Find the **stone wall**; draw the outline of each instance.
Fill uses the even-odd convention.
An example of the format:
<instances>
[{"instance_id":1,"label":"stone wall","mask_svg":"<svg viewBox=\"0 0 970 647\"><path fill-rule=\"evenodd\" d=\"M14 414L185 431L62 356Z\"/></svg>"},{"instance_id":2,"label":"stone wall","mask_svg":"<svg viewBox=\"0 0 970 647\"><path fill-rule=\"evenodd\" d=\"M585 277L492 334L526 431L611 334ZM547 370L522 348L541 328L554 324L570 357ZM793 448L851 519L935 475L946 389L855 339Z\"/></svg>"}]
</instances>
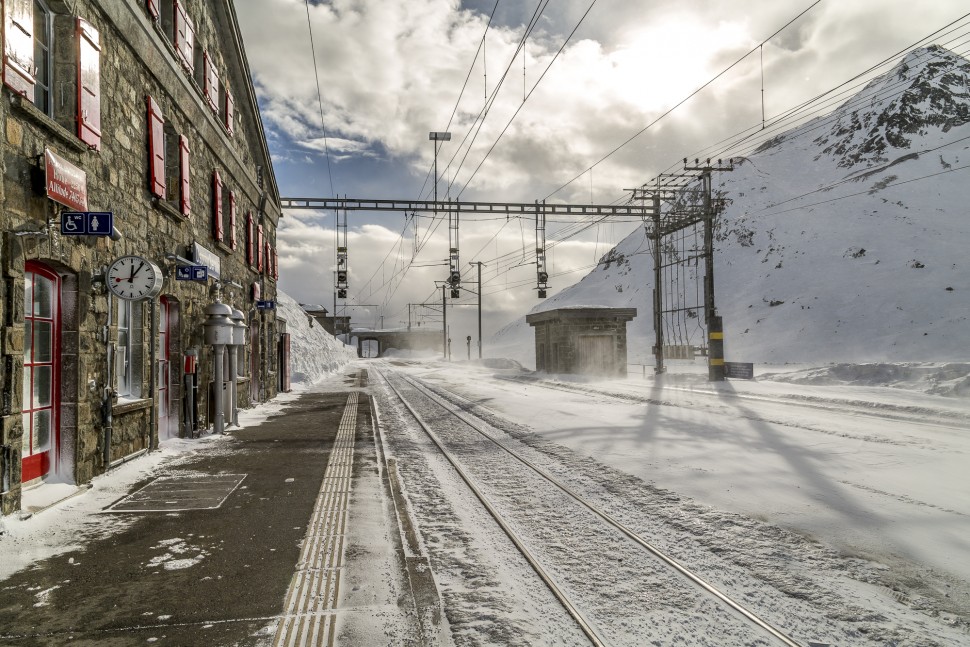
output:
<instances>
[{"instance_id":1,"label":"stone wall","mask_svg":"<svg viewBox=\"0 0 970 647\"><path fill-rule=\"evenodd\" d=\"M142 0L48 2L54 15L54 106L48 115L5 86L0 92L0 230L4 231L0 245L0 385L2 392L0 439L0 512L7 514L19 508L23 443L24 273L27 262L40 262L61 276L60 397L60 441L56 467L61 477L83 484L106 469L105 454L113 461L157 444L151 359L154 345L151 309L145 302L133 355L140 359L139 397L112 404L111 444L106 453L105 398L112 385L108 351L118 343L117 300L104 288L103 271L117 257L130 254L147 257L162 268L165 279L161 294L177 306L179 325L172 333L174 398L169 413L181 414L182 350L199 348L199 383L206 386L211 378L212 352L202 344L203 312L216 282L175 281L178 258L188 259L194 242L215 253L221 261L222 300L243 312L255 331L245 349L246 388L239 389L239 406L276 395L276 311L254 309L254 284L261 299L275 300L276 284L267 262L260 271L247 260L247 213L262 225L269 253L275 253L275 232L281 213L271 164L229 0L186 3L196 30L197 56L205 49L214 61L223 91L227 86L236 100L232 134L206 104L195 73L180 66L169 36L150 17ZM43 153L47 149L86 173L88 211L111 211L121 239L61 236L58 215L67 208L44 195ZM176 201L154 198L149 189L149 172L147 99L150 95L162 111L170 137L184 135L189 141L190 215L183 216ZM100 37L101 151L93 150L76 136L75 16L83 17L97 29ZM235 245L214 240L212 173L216 170L236 199ZM207 411L207 389L200 388L200 412ZM251 371L249 357L255 357L255 371Z\"/></svg>"}]
</instances>

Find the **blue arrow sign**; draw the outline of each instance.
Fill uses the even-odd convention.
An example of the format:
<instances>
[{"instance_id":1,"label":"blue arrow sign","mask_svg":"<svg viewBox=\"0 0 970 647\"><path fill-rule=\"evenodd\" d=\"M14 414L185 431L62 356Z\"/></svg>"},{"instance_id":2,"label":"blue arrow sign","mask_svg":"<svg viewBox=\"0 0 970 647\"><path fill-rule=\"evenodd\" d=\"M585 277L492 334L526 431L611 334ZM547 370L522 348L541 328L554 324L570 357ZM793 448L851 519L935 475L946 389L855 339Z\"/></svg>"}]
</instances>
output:
<instances>
[{"instance_id":1,"label":"blue arrow sign","mask_svg":"<svg viewBox=\"0 0 970 647\"><path fill-rule=\"evenodd\" d=\"M89 235L96 236L110 236L113 230L113 212L72 212L66 211L61 213L61 234L71 236Z\"/></svg>"}]
</instances>

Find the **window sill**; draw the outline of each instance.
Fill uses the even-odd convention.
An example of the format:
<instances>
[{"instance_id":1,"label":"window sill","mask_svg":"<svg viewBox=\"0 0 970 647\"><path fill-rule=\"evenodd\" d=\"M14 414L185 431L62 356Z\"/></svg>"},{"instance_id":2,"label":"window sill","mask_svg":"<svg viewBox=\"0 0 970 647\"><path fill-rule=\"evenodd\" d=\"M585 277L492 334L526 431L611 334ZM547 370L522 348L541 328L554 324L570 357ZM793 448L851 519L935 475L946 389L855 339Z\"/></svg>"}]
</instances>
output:
<instances>
[{"instance_id":1,"label":"window sill","mask_svg":"<svg viewBox=\"0 0 970 647\"><path fill-rule=\"evenodd\" d=\"M54 135L60 142L79 153L83 153L93 149L79 139L69 131L40 110L32 103L26 100L22 95L10 92L11 104L14 110L32 122L44 128Z\"/></svg>"},{"instance_id":2,"label":"window sill","mask_svg":"<svg viewBox=\"0 0 970 647\"><path fill-rule=\"evenodd\" d=\"M112 406L112 416L118 416L150 408L153 404L153 399L135 399L133 400L122 400Z\"/></svg>"},{"instance_id":3,"label":"window sill","mask_svg":"<svg viewBox=\"0 0 970 647\"><path fill-rule=\"evenodd\" d=\"M167 201L157 197L153 197L152 200L153 207L161 211L174 220L178 222L183 222L188 218L179 210Z\"/></svg>"},{"instance_id":4,"label":"window sill","mask_svg":"<svg viewBox=\"0 0 970 647\"><path fill-rule=\"evenodd\" d=\"M234 250L230 246L224 242L220 241L214 241L216 248L225 254L232 254Z\"/></svg>"}]
</instances>

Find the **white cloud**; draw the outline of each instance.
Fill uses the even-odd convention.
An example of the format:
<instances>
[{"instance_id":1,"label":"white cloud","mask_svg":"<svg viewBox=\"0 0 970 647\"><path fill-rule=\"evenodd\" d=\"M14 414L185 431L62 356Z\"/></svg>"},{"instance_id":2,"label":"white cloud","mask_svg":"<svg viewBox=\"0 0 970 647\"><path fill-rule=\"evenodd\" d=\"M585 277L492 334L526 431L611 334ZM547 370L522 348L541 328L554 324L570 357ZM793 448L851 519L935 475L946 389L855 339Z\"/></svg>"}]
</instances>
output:
<instances>
[{"instance_id":1,"label":"white cloud","mask_svg":"<svg viewBox=\"0 0 970 647\"><path fill-rule=\"evenodd\" d=\"M377 198L415 197L432 163L432 150L426 132L448 128L454 135L438 155L440 176L451 181L465 152L459 146L511 60L509 75L457 177L453 195L462 187L523 101L523 59L512 57L532 7L503 5L499 26L489 30L485 43L486 65L478 58L451 127L448 122L485 27L488 16L461 8L457 0L334 0L309 6L318 69L311 64L305 0L235 0L267 129L283 136L274 145L274 160L301 159L327 173L315 78L319 80L332 163L345 170L353 160L374 155L410 171L415 182L406 195L359 195L353 184L375 187L375 178L338 174L338 193ZM761 57L753 55L589 173L588 168L766 38L808 5L759 0L736 3L694 0L661 3L642 1L597 4L475 176L461 199L533 202L578 177L554 199L571 202L610 202L680 159L762 120ZM964 12L958 0L914 4L908 0L857 0L820 4L764 47L764 103L768 118L835 85L911 44ZM397 277L414 249L412 229L402 239L385 215L371 219L381 226L363 227L357 215L352 219L350 250L352 290L360 302L384 303L389 285L398 286L385 311L407 314L407 304L434 296L433 282L446 274L442 267L413 267L402 284ZM300 301L330 301L334 256L333 214L323 218L291 211L282 222L279 235L283 287ZM531 88L589 4L586 0L555 2L526 46L525 91ZM491 259L526 247L524 263L534 262L534 224L508 225L477 259L471 257L503 223L462 219L462 262ZM491 331L535 302L534 291L528 285L488 294ZM548 253L559 271L592 264L597 231L593 229ZM438 228L415 262L425 265L447 258L447 224ZM489 289L534 277L535 266L525 265L491 281ZM636 224L617 225L613 243ZM302 192L324 196L321 182ZM548 240L554 240L561 225L549 225Z\"/></svg>"}]
</instances>

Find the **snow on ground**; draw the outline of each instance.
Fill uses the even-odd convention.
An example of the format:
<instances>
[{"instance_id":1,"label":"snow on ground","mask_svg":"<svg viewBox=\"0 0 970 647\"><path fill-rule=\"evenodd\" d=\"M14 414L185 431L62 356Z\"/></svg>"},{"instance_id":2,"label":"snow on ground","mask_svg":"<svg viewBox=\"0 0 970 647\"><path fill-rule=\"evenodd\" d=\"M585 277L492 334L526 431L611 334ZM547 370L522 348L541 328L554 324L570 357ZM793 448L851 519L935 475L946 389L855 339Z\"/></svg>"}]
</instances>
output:
<instances>
[{"instance_id":1,"label":"snow on ground","mask_svg":"<svg viewBox=\"0 0 970 647\"><path fill-rule=\"evenodd\" d=\"M920 576L939 583L940 592L970 610L970 501L967 497L966 463L970 450L970 400L877 386L823 386L764 380L711 383L696 370L655 377L636 374L626 379L594 381L569 376L542 376L513 369L497 371L470 363L414 363L396 367L456 391L544 438L646 482L720 510L736 512L799 532L849 555L858 555L886 565L901 578Z\"/></svg>"},{"instance_id":2,"label":"snow on ground","mask_svg":"<svg viewBox=\"0 0 970 647\"><path fill-rule=\"evenodd\" d=\"M127 494L134 484L164 474L182 459L190 459L200 452L230 451L227 436L206 435L198 439L170 439L162 441L158 450L146 453L111 469L108 473L95 477L90 484L80 488L72 484L52 481L23 492L23 513L0 518L0 580L40 560L78 548L86 541L111 535L124 529L134 517L97 514L104 508ZM337 341L317 324L310 327L307 316L296 302L286 294L278 292L278 317L285 319L291 338L292 392L280 394L275 399L239 412L239 428L255 427L281 411L304 390L320 382L356 358L356 350ZM166 569L187 567L197 556L164 557Z\"/></svg>"}]
</instances>

